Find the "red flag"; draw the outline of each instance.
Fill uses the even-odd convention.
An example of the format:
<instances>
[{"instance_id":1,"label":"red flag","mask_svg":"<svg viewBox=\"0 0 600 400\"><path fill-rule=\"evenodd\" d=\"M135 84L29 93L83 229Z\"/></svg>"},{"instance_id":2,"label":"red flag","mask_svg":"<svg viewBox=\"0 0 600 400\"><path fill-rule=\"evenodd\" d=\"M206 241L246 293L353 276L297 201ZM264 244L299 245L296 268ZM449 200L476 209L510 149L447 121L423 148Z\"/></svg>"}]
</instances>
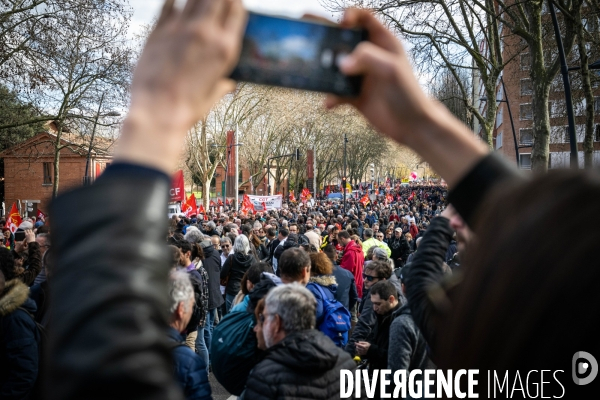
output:
<instances>
[{"instance_id":1,"label":"red flag","mask_svg":"<svg viewBox=\"0 0 600 400\"><path fill-rule=\"evenodd\" d=\"M255 211L254 206L253 204L247 195L245 195L244 194L243 199L241 206L241 212L246 214L247 213L250 211L256 212Z\"/></svg>"},{"instance_id":2,"label":"red flag","mask_svg":"<svg viewBox=\"0 0 600 400\"><path fill-rule=\"evenodd\" d=\"M198 213L203 214L204 214L205 216L206 212L202 204L201 204L197 211Z\"/></svg>"},{"instance_id":3,"label":"red flag","mask_svg":"<svg viewBox=\"0 0 600 400\"><path fill-rule=\"evenodd\" d=\"M217 204L219 205L217 206L223 206L223 202L222 202L221 198L218 198Z\"/></svg>"},{"instance_id":4,"label":"red flag","mask_svg":"<svg viewBox=\"0 0 600 400\"><path fill-rule=\"evenodd\" d=\"M193 215L197 215L198 213L196 201L196 199L193 193L191 195L186 202L182 204L182 211L188 218L192 216Z\"/></svg>"},{"instance_id":5,"label":"red flag","mask_svg":"<svg viewBox=\"0 0 600 400\"><path fill-rule=\"evenodd\" d=\"M294 191L292 190L290 190L289 196L289 200L293 202L297 202L296 201L294 194Z\"/></svg>"},{"instance_id":6,"label":"red flag","mask_svg":"<svg viewBox=\"0 0 600 400\"><path fill-rule=\"evenodd\" d=\"M20 215L16 206L16 203L13 203L8 218L6 222L8 227L12 233L16 233L15 232L18 228L18 226L22 223L22 219Z\"/></svg>"},{"instance_id":7,"label":"red flag","mask_svg":"<svg viewBox=\"0 0 600 400\"><path fill-rule=\"evenodd\" d=\"M210 200L210 207L216 207L216 203L212 200Z\"/></svg>"},{"instance_id":8,"label":"red flag","mask_svg":"<svg viewBox=\"0 0 600 400\"><path fill-rule=\"evenodd\" d=\"M367 194L365 194L359 201L365 208L370 202L370 200Z\"/></svg>"},{"instance_id":9,"label":"red flag","mask_svg":"<svg viewBox=\"0 0 600 400\"><path fill-rule=\"evenodd\" d=\"M182 170L178 170L173 176L170 192L171 199L169 200L172 202L186 201L186 196L184 188L184 178Z\"/></svg>"},{"instance_id":10,"label":"red flag","mask_svg":"<svg viewBox=\"0 0 600 400\"><path fill-rule=\"evenodd\" d=\"M392 195L391 194L387 194L386 197L386 201L390 203L392 203L394 199Z\"/></svg>"},{"instance_id":11,"label":"red flag","mask_svg":"<svg viewBox=\"0 0 600 400\"><path fill-rule=\"evenodd\" d=\"M328 185L325 190L325 194L327 197L330 193L330 188Z\"/></svg>"},{"instance_id":12,"label":"red flag","mask_svg":"<svg viewBox=\"0 0 600 400\"><path fill-rule=\"evenodd\" d=\"M414 198L415 194L414 190L409 197L408 200L409 201L410 201Z\"/></svg>"},{"instance_id":13,"label":"red flag","mask_svg":"<svg viewBox=\"0 0 600 400\"><path fill-rule=\"evenodd\" d=\"M226 199L226 205L229 206L231 205L231 201L228 199Z\"/></svg>"},{"instance_id":14,"label":"red flag","mask_svg":"<svg viewBox=\"0 0 600 400\"><path fill-rule=\"evenodd\" d=\"M45 222L46 217L47 217L39 208L37 211L37 219L42 221Z\"/></svg>"}]
</instances>

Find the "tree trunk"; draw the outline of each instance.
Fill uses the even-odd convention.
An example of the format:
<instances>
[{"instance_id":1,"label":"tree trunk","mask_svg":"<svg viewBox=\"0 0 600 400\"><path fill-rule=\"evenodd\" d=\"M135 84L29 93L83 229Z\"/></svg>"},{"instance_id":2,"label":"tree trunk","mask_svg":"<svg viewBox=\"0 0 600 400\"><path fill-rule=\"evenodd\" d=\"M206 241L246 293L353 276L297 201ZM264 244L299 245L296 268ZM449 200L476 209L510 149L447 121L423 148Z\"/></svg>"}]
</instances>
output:
<instances>
[{"instance_id":1,"label":"tree trunk","mask_svg":"<svg viewBox=\"0 0 600 400\"><path fill-rule=\"evenodd\" d=\"M60 143L60 139L62 132L62 128L60 125L57 134L56 141L54 145L54 153L53 168L52 197L55 198L57 197L59 185L59 177L60 169L59 165L60 161L60 149L61 151Z\"/></svg>"},{"instance_id":2,"label":"tree trunk","mask_svg":"<svg viewBox=\"0 0 600 400\"><path fill-rule=\"evenodd\" d=\"M211 179L208 179L208 178L203 180L203 205L206 211L208 212L210 200L210 187Z\"/></svg>"},{"instance_id":3,"label":"tree trunk","mask_svg":"<svg viewBox=\"0 0 600 400\"><path fill-rule=\"evenodd\" d=\"M593 152L594 148L593 144L594 138L594 98L590 78L590 73L588 65L589 60L586 49L584 35L584 30L581 19L581 12L579 8L575 15L578 33L577 37L577 41L581 70L581 78L584 91L584 95L586 100L586 107L585 114L586 118L585 131L585 135L583 144L584 158L584 167L590 170L593 166Z\"/></svg>"}]
</instances>

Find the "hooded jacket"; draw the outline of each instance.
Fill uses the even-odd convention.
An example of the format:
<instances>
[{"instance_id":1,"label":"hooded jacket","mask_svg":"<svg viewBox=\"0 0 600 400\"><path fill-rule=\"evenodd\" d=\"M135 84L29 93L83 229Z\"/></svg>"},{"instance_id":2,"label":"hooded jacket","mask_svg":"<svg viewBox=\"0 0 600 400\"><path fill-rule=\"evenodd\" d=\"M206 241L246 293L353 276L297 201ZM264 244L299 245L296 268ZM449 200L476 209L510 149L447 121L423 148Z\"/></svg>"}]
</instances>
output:
<instances>
[{"instance_id":1,"label":"hooded jacket","mask_svg":"<svg viewBox=\"0 0 600 400\"><path fill-rule=\"evenodd\" d=\"M251 372L247 382L245 391L239 399L251 400L270 399L282 400L287 399L340 399L340 369L356 370L356 365L350 356L341 349L337 348L331 340L317 330L306 330L288 334L282 341L271 347L266 352L264 358Z\"/></svg>"},{"instance_id":2,"label":"hooded jacket","mask_svg":"<svg viewBox=\"0 0 600 400\"><path fill-rule=\"evenodd\" d=\"M247 255L236 251L233 255L230 255L224 264L220 274L220 278L224 279L229 276L228 282L226 288L226 294L236 296L240 290L240 283L245 273L255 261L254 257L250 254Z\"/></svg>"},{"instance_id":3,"label":"hooded jacket","mask_svg":"<svg viewBox=\"0 0 600 400\"><path fill-rule=\"evenodd\" d=\"M344 252L339 264L343 268L351 272L355 279L357 292L359 297L362 297L363 291L363 275L364 255L362 250L354 241L350 241L344 248Z\"/></svg>"},{"instance_id":4,"label":"hooded jacket","mask_svg":"<svg viewBox=\"0 0 600 400\"><path fill-rule=\"evenodd\" d=\"M36 313L36 306L34 301L28 298L29 291L27 286L17 278L7 282L3 294L0 298L0 400L29 399L34 389L38 377L39 355L41 340L41 335L32 316Z\"/></svg>"},{"instance_id":5,"label":"hooded jacket","mask_svg":"<svg viewBox=\"0 0 600 400\"><path fill-rule=\"evenodd\" d=\"M323 291L328 297L329 301L336 298L337 284L335 277L332 275L321 275L317 276L312 276L309 282L305 287L312 293L316 300L316 324L317 328L322 322L324 317L324 300L319 290L313 286L318 285L322 287Z\"/></svg>"},{"instance_id":6,"label":"hooded jacket","mask_svg":"<svg viewBox=\"0 0 600 400\"><path fill-rule=\"evenodd\" d=\"M220 281L221 261L219 252L212 246L209 246L203 249L205 258L203 261L203 267L206 271L208 275L208 309L211 310L222 305L224 301L220 291Z\"/></svg>"}]
</instances>

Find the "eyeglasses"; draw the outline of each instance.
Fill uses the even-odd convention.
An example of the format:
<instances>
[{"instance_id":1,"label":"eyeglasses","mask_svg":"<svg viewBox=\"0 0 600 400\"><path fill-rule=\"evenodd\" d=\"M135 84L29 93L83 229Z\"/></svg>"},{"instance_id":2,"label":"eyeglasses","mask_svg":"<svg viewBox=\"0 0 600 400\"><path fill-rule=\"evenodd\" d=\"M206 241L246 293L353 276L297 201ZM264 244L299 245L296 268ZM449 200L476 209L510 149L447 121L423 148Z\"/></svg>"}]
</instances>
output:
<instances>
[{"instance_id":1,"label":"eyeglasses","mask_svg":"<svg viewBox=\"0 0 600 400\"><path fill-rule=\"evenodd\" d=\"M368 274L363 273L363 278L368 281L370 282L376 279L379 280L379 278L374 276L366 275Z\"/></svg>"},{"instance_id":2,"label":"eyeglasses","mask_svg":"<svg viewBox=\"0 0 600 400\"><path fill-rule=\"evenodd\" d=\"M224 244L222 245L221 246L221 247L226 248L228 248L232 246L228 244Z\"/></svg>"}]
</instances>

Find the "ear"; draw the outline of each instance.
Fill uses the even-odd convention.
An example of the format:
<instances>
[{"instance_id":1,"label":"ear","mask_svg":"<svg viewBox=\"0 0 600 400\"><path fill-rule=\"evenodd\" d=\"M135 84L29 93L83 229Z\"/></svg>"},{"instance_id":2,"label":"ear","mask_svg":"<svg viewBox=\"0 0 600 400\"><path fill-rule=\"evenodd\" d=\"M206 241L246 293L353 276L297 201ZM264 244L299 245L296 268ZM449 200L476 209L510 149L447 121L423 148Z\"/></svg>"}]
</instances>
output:
<instances>
[{"instance_id":1,"label":"ear","mask_svg":"<svg viewBox=\"0 0 600 400\"><path fill-rule=\"evenodd\" d=\"M177 319L183 319L183 317L185 310L185 305L183 301L181 302L179 302L175 311L175 312Z\"/></svg>"}]
</instances>

